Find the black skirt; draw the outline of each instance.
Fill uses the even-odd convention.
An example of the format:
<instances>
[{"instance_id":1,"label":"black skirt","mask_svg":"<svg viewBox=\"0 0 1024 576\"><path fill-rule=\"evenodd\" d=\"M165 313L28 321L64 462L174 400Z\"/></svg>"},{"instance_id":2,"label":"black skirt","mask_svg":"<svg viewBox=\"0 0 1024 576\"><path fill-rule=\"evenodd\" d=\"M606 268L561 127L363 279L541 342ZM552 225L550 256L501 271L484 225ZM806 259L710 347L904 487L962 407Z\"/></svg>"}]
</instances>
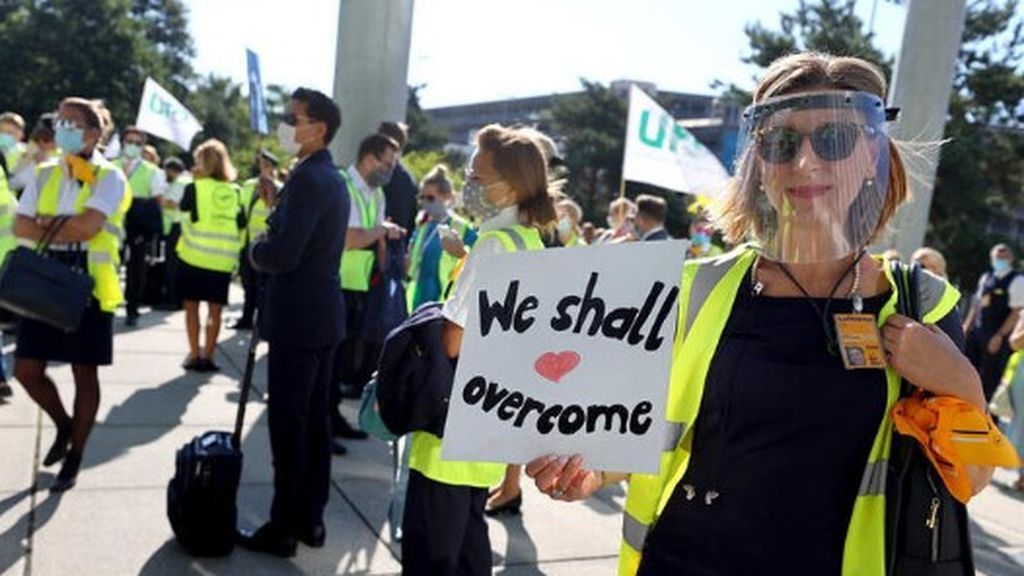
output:
<instances>
[{"instance_id":1,"label":"black skirt","mask_svg":"<svg viewBox=\"0 0 1024 576\"><path fill-rule=\"evenodd\" d=\"M81 324L75 332L69 333L38 321L22 318L19 324L15 354L17 358L62 362L85 365L104 366L112 364L113 352L113 314L101 310L97 301L93 298L89 307L84 311Z\"/></svg>"},{"instance_id":2,"label":"black skirt","mask_svg":"<svg viewBox=\"0 0 1024 576\"><path fill-rule=\"evenodd\" d=\"M230 273L214 271L196 267L180 260L177 276L178 283L177 288L179 297L183 300L200 301L227 305L229 288L231 277Z\"/></svg>"}]
</instances>

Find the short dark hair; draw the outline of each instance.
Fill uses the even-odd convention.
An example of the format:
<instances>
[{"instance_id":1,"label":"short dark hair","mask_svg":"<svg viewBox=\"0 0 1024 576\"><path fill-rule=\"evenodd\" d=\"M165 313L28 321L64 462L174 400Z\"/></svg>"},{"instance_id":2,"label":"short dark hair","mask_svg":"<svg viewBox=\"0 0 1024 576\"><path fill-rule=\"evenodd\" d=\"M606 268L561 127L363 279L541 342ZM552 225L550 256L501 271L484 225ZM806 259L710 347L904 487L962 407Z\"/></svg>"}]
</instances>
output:
<instances>
[{"instance_id":1,"label":"short dark hair","mask_svg":"<svg viewBox=\"0 0 1024 576\"><path fill-rule=\"evenodd\" d=\"M144 143L148 141L148 134L136 126L128 126L124 128L121 135L122 139L131 134L135 134L141 136Z\"/></svg>"},{"instance_id":2,"label":"short dark hair","mask_svg":"<svg viewBox=\"0 0 1024 576\"><path fill-rule=\"evenodd\" d=\"M30 140L52 142L55 136L54 129L54 122L56 118L56 113L48 112L40 115L35 124L30 135Z\"/></svg>"},{"instance_id":3,"label":"short dark hair","mask_svg":"<svg viewBox=\"0 0 1024 576\"><path fill-rule=\"evenodd\" d=\"M636 198L637 213L652 221L659 223L664 223L667 216L667 204L664 199L656 196L643 194Z\"/></svg>"},{"instance_id":4,"label":"short dark hair","mask_svg":"<svg viewBox=\"0 0 1024 576\"><path fill-rule=\"evenodd\" d=\"M378 158L389 149L399 152L400 146L395 140L388 136L380 133L376 133L366 137L361 141L357 155L357 162L362 161L366 156L371 155Z\"/></svg>"},{"instance_id":5,"label":"short dark hair","mask_svg":"<svg viewBox=\"0 0 1024 576\"><path fill-rule=\"evenodd\" d=\"M329 144L334 138L342 124L342 117L340 108L330 97L314 89L300 87L292 93L291 99L304 104L306 113L311 121L324 123L327 129L324 140L325 145Z\"/></svg>"},{"instance_id":6,"label":"short dark hair","mask_svg":"<svg viewBox=\"0 0 1024 576\"><path fill-rule=\"evenodd\" d=\"M404 149L408 141L408 126L402 122L384 121L379 124L377 131L393 139L399 146L399 150Z\"/></svg>"},{"instance_id":7,"label":"short dark hair","mask_svg":"<svg viewBox=\"0 0 1024 576\"><path fill-rule=\"evenodd\" d=\"M165 159L162 166L165 170L169 169L171 170L175 170L179 172L183 172L187 169L184 163L180 158L172 156Z\"/></svg>"}]
</instances>

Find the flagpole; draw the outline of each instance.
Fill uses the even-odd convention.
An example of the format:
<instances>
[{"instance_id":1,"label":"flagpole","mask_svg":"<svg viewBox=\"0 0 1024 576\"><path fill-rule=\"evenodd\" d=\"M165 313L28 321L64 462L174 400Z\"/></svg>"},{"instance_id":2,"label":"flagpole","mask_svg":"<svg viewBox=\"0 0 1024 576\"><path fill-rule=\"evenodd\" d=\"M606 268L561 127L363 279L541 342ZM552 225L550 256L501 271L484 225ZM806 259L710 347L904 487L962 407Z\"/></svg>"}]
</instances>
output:
<instances>
[{"instance_id":1,"label":"flagpole","mask_svg":"<svg viewBox=\"0 0 1024 576\"><path fill-rule=\"evenodd\" d=\"M621 199L625 197L625 188L626 182L624 177L620 179L619 199Z\"/></svg>"}]
</instances>

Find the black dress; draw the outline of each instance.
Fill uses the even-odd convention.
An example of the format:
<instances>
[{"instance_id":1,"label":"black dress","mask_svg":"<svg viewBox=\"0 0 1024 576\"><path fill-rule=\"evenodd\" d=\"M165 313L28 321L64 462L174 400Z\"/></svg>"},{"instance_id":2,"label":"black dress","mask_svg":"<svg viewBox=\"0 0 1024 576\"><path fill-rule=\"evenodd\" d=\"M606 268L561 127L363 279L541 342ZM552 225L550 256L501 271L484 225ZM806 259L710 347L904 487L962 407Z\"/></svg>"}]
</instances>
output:
<instances>
[{"instance_id":1,"label":"black dress","mask_svg":"<svg viewBox=\"0 0 1024 576\"><path fill-rule=\"evenodd\" d=\"M887 386L883 370L845 370L840 357L828 351L821 319L806 299L753 296L745 282L739 293L707 376L689 466L652 530L643 554L639 575L709 575L774 574L826 576L840 574L846 533L869 452L885 411ZM889 294L864 299L865 312L878 315ZM954 310L939 325L954 336L959 323ZM831 312L851 312L850 300L834 300ZM814 300L822 310L826 300Z\"/></svg>"},{"instance_id":2,"label":"black dress","mask_svg":"<svg viewBox=\"0 0 1024 576\"><path fill-rule=\"evenodd\" d=\"M193 266L183 260L179 260L179 265L177 275L177 283L178 297L183 300L199 301L226 305L228 301L228 296L232 273L216 271ZM188 212L193 223L198 222L198 212L196 198L196 192L194 184L188 184L185 189L179 206L182 212ZM239 228L245 228L244 214L240 212L239 219Z\"/></svg>"},{"instance_id":3,"label":"black dress","mask_svg":"<svg viewBox=\"0 0 1024 576\"><path fill-rule=\"evenodd\" d=\"M44 323L24 318L19 321L15 358L62 362L85 365L111 365L113 356L113 313L102 311L97 300L92 298L88 307L84 312L81 323L75 332L68 333ZM80 270L86 270L86 254L85 250L75 251L49 250L48 255Z\"/></svg>"}]
</instances>

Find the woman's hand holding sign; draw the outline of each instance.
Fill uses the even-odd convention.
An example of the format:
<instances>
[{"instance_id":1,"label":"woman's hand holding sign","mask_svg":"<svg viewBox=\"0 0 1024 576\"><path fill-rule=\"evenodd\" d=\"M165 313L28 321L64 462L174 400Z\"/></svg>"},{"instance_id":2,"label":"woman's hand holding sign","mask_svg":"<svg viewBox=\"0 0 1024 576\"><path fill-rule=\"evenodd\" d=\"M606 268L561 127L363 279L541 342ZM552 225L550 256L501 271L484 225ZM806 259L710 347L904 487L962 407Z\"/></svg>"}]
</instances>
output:
<instances>
[{"instance_id":1,"label":"woman's hand holding sign","mask_svg":"<svg viewBox=\"0 0 1024 576\"><path fill-rule=\"evenodd\" d=\"M534 479L538 490L557 500L570 501L582 500L588 498L603 485L603 472L584 469L582 456L577 454L570 457L550 454L535 459L529 462L526 467L526 474Z\"/></svg>"}]
</instances>

